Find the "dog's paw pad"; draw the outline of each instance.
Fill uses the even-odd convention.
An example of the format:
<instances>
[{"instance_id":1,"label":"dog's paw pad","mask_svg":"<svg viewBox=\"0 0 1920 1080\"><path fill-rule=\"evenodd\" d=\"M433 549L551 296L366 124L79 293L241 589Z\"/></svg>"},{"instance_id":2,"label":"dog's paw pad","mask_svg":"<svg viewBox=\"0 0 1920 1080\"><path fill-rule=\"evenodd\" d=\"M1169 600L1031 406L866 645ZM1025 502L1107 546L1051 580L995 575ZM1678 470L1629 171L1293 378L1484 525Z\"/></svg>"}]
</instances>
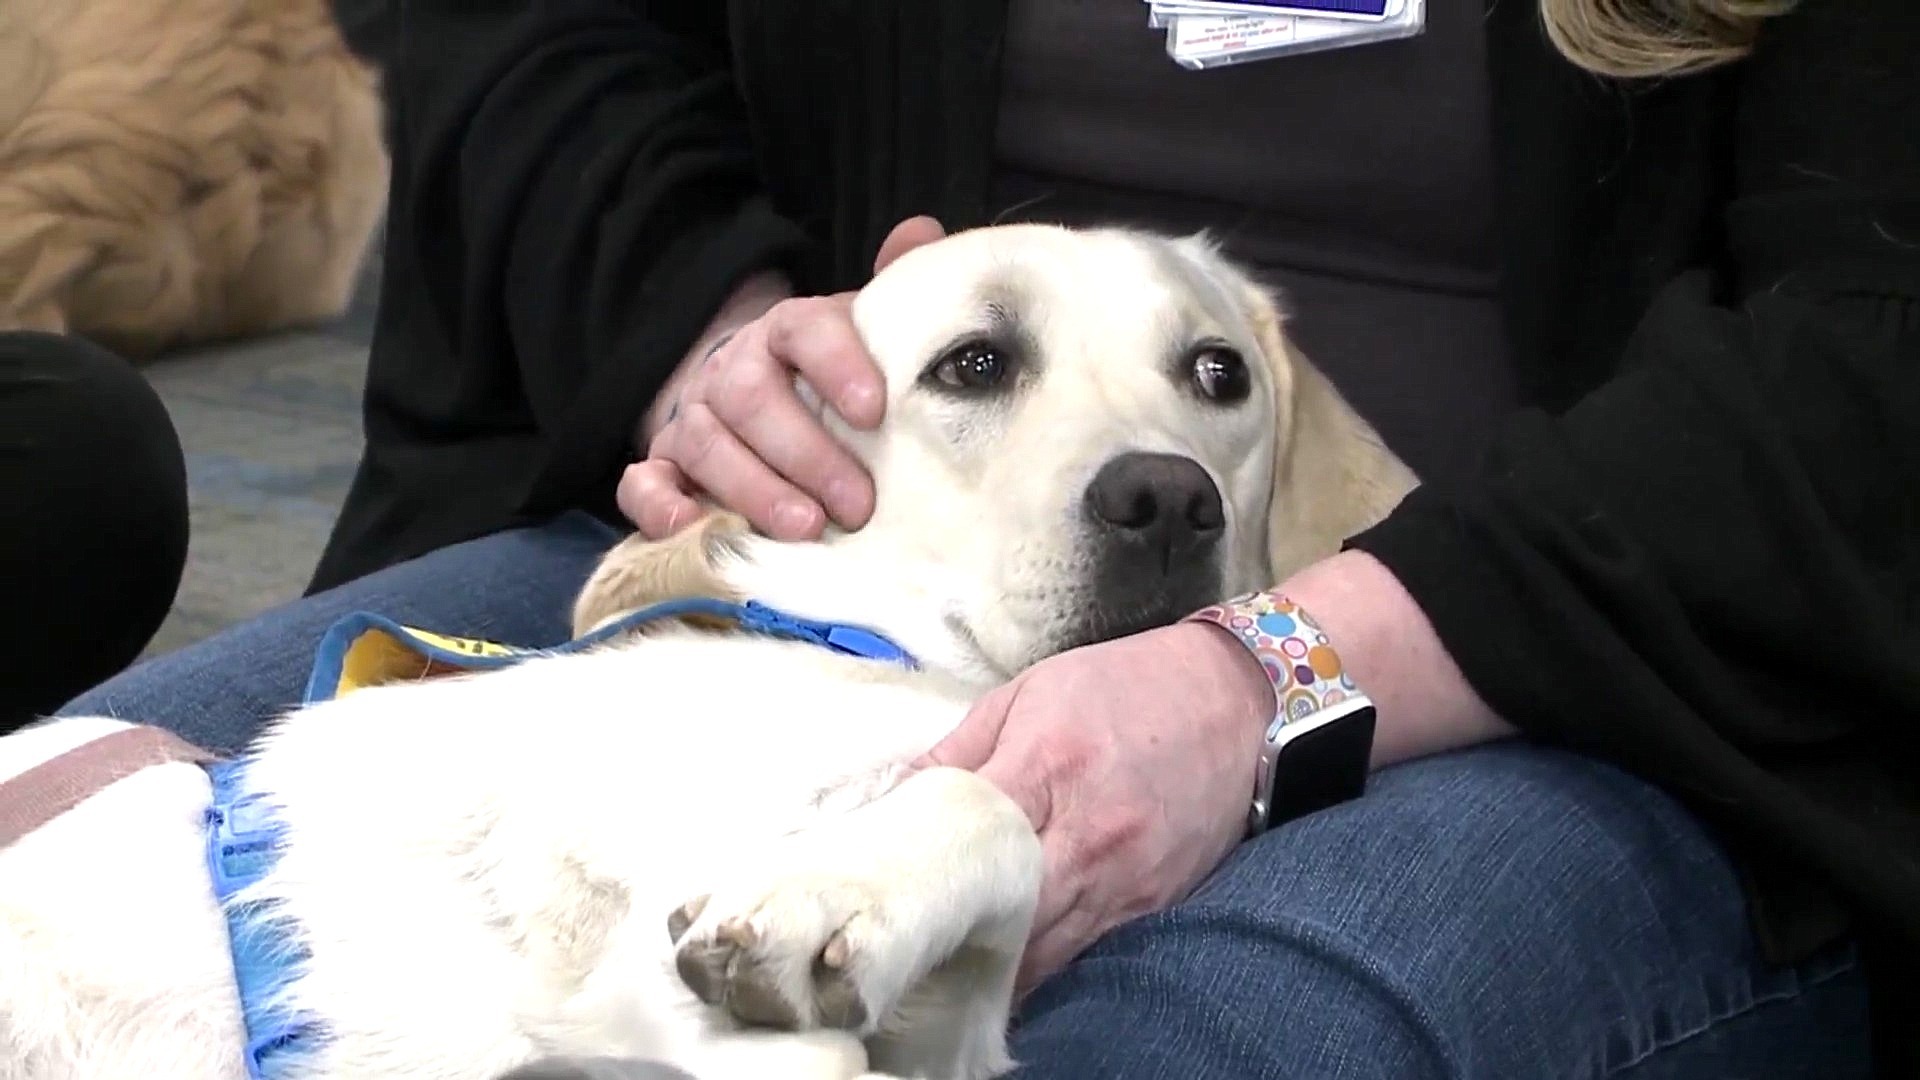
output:
<instances>
[{"instance_id":1,"label":"dog's paw pad","mask_svg":"<svg viewBox=\"0 0 1920 1080\"><path fill-rule=\"evenodd\" d=\"M805 1025L800 1004L790 1001L767 968L748 963L737 970L729 984L725 1003L728 1011L743 1023L789 1031L799 1030Z\"/></svg>"},{"instance_id":2,"label":"dog's paw pad","mask_svg":"<svg viewBox=\"0 0 1920 1080\"><path fill-rule=\"evenodd\" d=\"M858 981L860 951L848 927L863 914L847 894L831 895L794 883L768 891L750 905L697 899L670 915L669 928L677 943L675 966L683 982L705 1003L723 1008L743 1023L790 1031L821 1027L856 1031L873 1016Z\"/></svg>"},{"instance_id":3,"label":"dog's paw pad","mask_svg":"<svg viewBox=\"0 0 1920 1080\"><path fill-rule=\"evenodd\" d=\"M734 960L734 949L722 941L683 941L676 954L676 969L682 980L703 1002L712 1005L723 1003L730 970Z\"/></svg>"},{"instance_id":4,"label":"dog's paw pad","mask_svg":"<svg viewBox=\"0 0 1920 1080\"><path fill-rule=\"evenodd\" d=\"M847 968L849 958L843 934L836 934L832 941L841 943L841 951L837 963L830 957L833 947L832 942L816 962L812 973L816 1012L823 1027L844 1030L858 1030L865 1026L870 1018L865 1000Z\"/></svg>"}]
</instances>

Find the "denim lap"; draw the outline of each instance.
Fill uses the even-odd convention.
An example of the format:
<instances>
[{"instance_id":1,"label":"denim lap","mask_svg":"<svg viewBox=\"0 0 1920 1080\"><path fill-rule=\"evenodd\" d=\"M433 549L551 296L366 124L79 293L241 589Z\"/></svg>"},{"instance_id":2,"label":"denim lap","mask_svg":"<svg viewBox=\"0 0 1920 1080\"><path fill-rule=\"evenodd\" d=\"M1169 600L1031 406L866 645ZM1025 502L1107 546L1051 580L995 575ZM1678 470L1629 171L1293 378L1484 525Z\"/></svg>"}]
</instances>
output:
<instances>
[{"instance_id":1,"label":"denim lap","mask_svg":"<svg viewBox=\"0 0 1920 1080\"><path fill-rule=\"evenodd\" d=\"M1747 1076L1841 1080L1867 1076L1864 981L1848 948L1783 971L1760 962L1731 866L1696 821L1657 791L1611 768L1515 742L1409 763L1376 774L1365 797L1277 830L1243 847L1183 905L1119 928L1026 1000L1013 1041L1022 1080L1269 1080L1425 1078L1682 1080ZM583 514L447 548L275 610L185 649L147 661L68 704L62 714L108 714L159 724L214 749L235 750L303 692L319 636L341 615L364 609L427 628L539 647L565 641L572 598L617 533Z\"/></svg>"},{"instance_id":2,"label":"denim lap","mask_svg":"<svg viewBox=\"0 0 1920 1080\"><path fill-rule=\"evenodd\" d=\"M147 660L77 698L59 710L61 715L109 715L162 726L213 750L233 751L246 744L273 715L301 701L320 636L341 616L364 609L425 629L537 647L558 644L570 637L570 606L598 559L621 535L590 515L572 513L540 526L511 530L442 549L313 596L293 601L182 649Z\"/></svg>"},{"instance_id":3,"label":"denim lap","mask_svg":"<svg viewBox=\"0 0 1920 1080\"><path fill-rule=\"evenodd\" d=\"M1759 958L1733 870L1691 816L1647 785L1592 761L1516 743L1457 753L1382 771L1365 797L1247 843L1183 905L1117 929L1027 1000L1013 1047L1022 1080L1104 1078L1185 1080L1444 1077L1541 1080L1759 1077L1834 1080L1867 1076L1865 982L1846 947L1792 969L1769 969Z\"/></svg>"}]
</instances>

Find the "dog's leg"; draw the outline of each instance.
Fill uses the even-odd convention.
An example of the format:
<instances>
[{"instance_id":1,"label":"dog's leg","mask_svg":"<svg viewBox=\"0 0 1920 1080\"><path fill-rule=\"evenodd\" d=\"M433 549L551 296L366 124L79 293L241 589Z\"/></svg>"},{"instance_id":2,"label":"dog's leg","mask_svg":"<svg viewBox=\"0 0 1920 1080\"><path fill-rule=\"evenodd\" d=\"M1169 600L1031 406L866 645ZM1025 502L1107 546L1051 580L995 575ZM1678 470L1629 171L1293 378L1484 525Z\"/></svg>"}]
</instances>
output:
<instances>
[{"instance_id":1,"label":"dog's leg","mask_svg":"<svg viewBox=\"0 0 1920 1080\"><path fill-rule=\"evenodd\" d=\"M573 612L573 633L581 637L606 622L643 607L668 600L694 596L739 599L723 579L716 565L750 529L744 518L730 512L714 511L666 540L650 541L641 533L632 534L604 554L577 598Z\"/></svg>"},{"instance_id":2,"label":"dog's leg","mask_svg":"<svg viewBox=\"0 0 1920 1080\"><path fill-rule=\"evenodd\" d=\"M689 902L669 918L680 976L697 995L748 1023L788 1029L839 1028L857 1032L886 1058L875 1067L911 1076L981 1080L1008 1068L1005 1039L1016 967L1031 925L1042 869L1039 843L1025 815L993 785L962 769L935 768L920 772L866 805L781 838L765 857L743 864L731 884Z\"/></svg>"}]
</instances>

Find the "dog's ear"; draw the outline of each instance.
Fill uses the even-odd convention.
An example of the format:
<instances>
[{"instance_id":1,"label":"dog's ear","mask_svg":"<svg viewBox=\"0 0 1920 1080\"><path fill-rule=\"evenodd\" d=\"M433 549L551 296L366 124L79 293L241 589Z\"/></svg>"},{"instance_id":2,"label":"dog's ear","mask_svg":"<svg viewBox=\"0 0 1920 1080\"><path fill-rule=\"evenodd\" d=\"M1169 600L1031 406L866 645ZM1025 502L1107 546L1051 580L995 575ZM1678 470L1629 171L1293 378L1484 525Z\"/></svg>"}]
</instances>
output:
<instances>
[{"instance_id":1,"label":"dog's ear","mask_svg":"<svg viewBox=\"0 0 1920 1080\"><path fill-rule=\"evenodd\" d=\"M1260 346L1274 377L1276 432L1268 527L1270 578L1278 583L1310 563L1338 552L1345 540L1382 520L1418 483L1414 473L1389 450L1373 428L1355 412L1335 386L1290 342L1280 309L1268 292L1247 281L1241 290Z\"/></svg>"},{"instance_id":2,"label":"dog's ear","mask_svg":"<svg viewBox=\"0 0 1920 1080\"><path fill-rule=\"evenodd\" d=\"M724 559L738 554L737 540L747 535L750 528L745 519L734 513L716 510L667 539L652 542L637 532L607 551L581 592L573 608L572 626L576 638L632 611L664 601L694 597L707 597L737 602L743 599L727 584L718 567Z\"/></svg>"}]
</instances>

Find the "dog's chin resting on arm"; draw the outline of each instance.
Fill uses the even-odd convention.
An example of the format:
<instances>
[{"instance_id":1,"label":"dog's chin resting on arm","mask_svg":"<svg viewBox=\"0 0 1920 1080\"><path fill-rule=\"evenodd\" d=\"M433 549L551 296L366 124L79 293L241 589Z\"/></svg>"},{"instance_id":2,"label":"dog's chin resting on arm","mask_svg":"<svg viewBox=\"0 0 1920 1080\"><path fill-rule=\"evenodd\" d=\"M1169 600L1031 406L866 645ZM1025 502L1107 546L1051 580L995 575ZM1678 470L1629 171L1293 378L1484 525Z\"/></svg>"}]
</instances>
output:
<instances>
[{"instance_id":1,"label":"dog's chin resting on arm","mask_svg":"<svg viewBox=\"0 0 1920 1080\"><path fill-rule=\"evenodd\" d=\"M479 673L366 687L280 716L244 758L241 782L285 827L265 874L244 892L304 947L275 992L319 1033L273 1080L563 1080L837 1080L878 1075L980 1080L1005 1072L1014 980L1040 888L1041 848L1025 813L987 781L961 769L905 767L954 729L976 699L1035 661L1076 646L1159 626L1234 593L1270 586L1385 515L1413 478L1286 339L1274 303L1207 242L1124 231L1012 226L964 232L902 255L855 299L854 320L887 379L886 423L876 432L834 431L873 474L878 498L868 526L810 543L775 543L722 513L657 544L636 536L610 550L578 598L576 631L676 597L748 602L889 639L914 662L864 658L718 623L653 625L586 648ZM224 913L207 885L209 776L198 764L175 762L133 772L0 852L0 1080L241 1080L247 1034ZM127 724L123 718L64 718L0 739L0 781Z\"/></svg>"}]
</instances>

